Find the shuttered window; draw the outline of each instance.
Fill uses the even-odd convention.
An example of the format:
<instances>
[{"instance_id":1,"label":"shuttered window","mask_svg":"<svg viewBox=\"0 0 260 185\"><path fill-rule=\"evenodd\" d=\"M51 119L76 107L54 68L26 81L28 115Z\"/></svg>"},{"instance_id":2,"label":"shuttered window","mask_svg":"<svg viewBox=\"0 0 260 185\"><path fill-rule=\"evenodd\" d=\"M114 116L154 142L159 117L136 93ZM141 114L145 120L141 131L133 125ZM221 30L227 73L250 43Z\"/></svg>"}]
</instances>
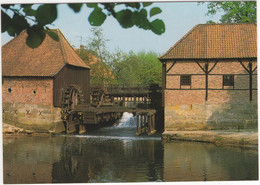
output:
<instances>
[{"instance_id":1,"label":"shuttered window","mask_svg":"<svg viewBox=\"0 0 260 185\"><path fill-rule=\"evenodd\" d=\"M223 86L234 86L234 75L223 75Z\"/></svg>"},{"instance_id":2,"label":"shuttered window","mask_svg":"<svg viewBox=\"0 0 260 185\"><path fill-rule=\"evenodd\" d=\"M181 75L180 78L180 85L191 85L191 75Z\"/></svg>"}]
</instances>

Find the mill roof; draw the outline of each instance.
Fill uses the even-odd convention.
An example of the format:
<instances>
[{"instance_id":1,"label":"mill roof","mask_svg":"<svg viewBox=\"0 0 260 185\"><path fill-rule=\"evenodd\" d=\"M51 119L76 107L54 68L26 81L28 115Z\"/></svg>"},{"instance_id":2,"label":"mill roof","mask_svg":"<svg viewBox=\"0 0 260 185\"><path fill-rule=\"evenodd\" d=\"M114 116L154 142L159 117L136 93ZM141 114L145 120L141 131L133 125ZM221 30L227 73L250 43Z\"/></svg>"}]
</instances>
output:
<instances>
[{"instance_id":1,"label":"mill roof","mask_svg":"<svg viewBox=\"0 0 260 185\"><path fill-rule=\"evenodd\" d=\"M44 40L40 46L33 49L26 45L27 32L25 31L22 32L16 37L2 47L2 76L39 76L52 77L57 73L66 65L70 65L79 67L84 68L89 68L78 55L77 55L60 30L56 29L57 30L51 30L58 34L59 40L57 41L53 40L47 33Z\"/></svg>"},{"instance_id":2,"label":"mill roof","mask_svg":"<svg viewBox=\"0 0 260 185\"><path fill-rule=\"evenodd\" d=\"M181 59L221 59L244 58L257 58L257 33L256 24L250 23L242 23L240 24L198 24L192 29L163 55L159 58L160 60Z\"/></svg>"}]
</instances>

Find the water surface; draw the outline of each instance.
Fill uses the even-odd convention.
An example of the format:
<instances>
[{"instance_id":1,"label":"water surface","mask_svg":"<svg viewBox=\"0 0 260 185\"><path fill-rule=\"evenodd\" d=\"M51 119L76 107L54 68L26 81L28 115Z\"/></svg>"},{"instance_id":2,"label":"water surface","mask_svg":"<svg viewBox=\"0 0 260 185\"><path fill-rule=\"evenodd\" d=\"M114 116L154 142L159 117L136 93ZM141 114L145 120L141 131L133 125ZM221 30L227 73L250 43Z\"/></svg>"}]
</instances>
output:
<instances>
[{"instance_id":1,"label":"water surface","mask_svg":"<svg viewBox=\"0 0 260 185\"><path fill-rule=\"evenodd\" d=\"M212 144L185 142L162 143L160 136L135 136L134 118L132 118L133 125L129 119L122 121L115 126L103 128L87 134L81 135L61 135L49 137L11 137L3 139L3 151L4 183L56 183L117 182L139 182L156 181L160 182L181 181L197 181L248 180L258 180L258 155L256 150L245 149L237 147L219 147Z\"/></svg>"}]
</instances>

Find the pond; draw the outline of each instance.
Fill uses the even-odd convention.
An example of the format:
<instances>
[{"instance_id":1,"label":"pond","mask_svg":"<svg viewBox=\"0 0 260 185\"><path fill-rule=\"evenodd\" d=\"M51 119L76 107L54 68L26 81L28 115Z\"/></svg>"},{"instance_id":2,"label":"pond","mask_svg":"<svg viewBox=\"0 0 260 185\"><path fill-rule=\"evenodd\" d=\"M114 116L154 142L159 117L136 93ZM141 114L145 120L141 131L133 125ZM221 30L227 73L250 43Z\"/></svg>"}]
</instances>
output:
<instances>
[{"instance_id":1,"label":"pond","mask_svg":"<svg viewBox=\"0 0 260 185\"><path fill-rule=\"evenodd\" d=\"M7 137L3 139L3 176L5 184L26 183L81 183L120 182L145 182L149 181L162 182L185 181L219 181L242 180L258 180L258 155L257 150L234 147L223 147L212 144L189 142L180 142L162 143L160 135L150 136L135 136L135 128L129 119L126 124L118 124L117 126L107 127L81 135L68 135L21 137Z\"/></svg>"}]
</instances>

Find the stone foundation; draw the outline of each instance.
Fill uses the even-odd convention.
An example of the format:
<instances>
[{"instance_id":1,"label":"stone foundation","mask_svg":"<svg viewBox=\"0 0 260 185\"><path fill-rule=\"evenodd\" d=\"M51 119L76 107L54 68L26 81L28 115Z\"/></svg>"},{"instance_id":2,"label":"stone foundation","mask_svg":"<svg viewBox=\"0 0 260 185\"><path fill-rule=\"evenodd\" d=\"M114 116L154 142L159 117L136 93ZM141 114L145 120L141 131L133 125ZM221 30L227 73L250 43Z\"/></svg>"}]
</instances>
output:
<instances>
[{"instance_id":1,"label":"stone foundation","mask_svg":"<svg viewBox=\"0 0 260 185\"><path fill-rule=\"evenodd\" d=\"M252 102L245 104L231 104L227 103L221 104L210 104L206 102L205 104L187 104L168 106L165 107L165 131L178 130L193 130L216 129L223 129L252 128L257 128L258 117L257 116L257 103Z\"/></svg>"},{"instance_id":2,"label":"stone foundation","mask_svg":"<svg viewBox=\"0 0 260 185\"><path fill-rule=\"evenodd\" d=\"M2 104L3 112L3 122L7 123L27 129L28 129L40 132L54 132L56 133L61 132L65 130L60 114L61 110L60 108L55 108L51 105L38 105L34 104L14 103L4 103Z\"/></svg>"}]
</instances>

